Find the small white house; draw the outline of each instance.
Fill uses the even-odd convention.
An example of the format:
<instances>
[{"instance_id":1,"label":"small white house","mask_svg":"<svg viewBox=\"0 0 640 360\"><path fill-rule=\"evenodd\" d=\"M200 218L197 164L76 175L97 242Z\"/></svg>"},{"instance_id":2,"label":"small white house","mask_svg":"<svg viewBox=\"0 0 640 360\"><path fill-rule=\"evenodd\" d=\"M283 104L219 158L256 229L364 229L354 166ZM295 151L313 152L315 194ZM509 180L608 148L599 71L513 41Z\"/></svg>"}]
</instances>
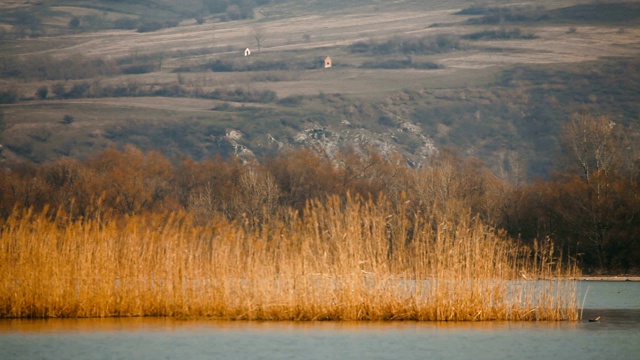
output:
<instances>
[{"instance_id":1,"label":"small white house","mask_svg":"<svg viewBox=\"0 0 640 360\"><path fill-rule=\"evenodd\" d=\"M323 56L316 59L316 67L323 68L330 68L332 65L332 61L330 57L328 56Z\"/></svg>"},{"instance_id":2,"label":"small white house","mask_svg":"<svg viewBox=\"0 0 640 360\"><path fill-rule=\"evenodd\" d=\"M244 51L244 56L248 56L251 55L251 52L249 48L246 48Z\"/></svg>"}]
</instances>

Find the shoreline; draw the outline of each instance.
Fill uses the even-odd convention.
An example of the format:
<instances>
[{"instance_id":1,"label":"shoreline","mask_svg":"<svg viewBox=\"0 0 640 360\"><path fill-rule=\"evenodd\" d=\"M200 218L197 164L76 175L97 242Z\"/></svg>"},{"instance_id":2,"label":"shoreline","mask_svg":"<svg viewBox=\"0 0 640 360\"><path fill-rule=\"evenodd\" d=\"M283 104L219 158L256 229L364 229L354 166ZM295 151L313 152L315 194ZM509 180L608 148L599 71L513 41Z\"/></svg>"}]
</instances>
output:
<instances>
[{"instance_id":1,"label":"shoreline","mask_svg":"<svg viewBox=\"0 0 640 360\"><path fill-rule=\"evenodd\" d=\"M584 275L582 276L577 276L573 279L584 281L599 281L622 282L640 282L640 276L634 275L619 275L615 276L607 275Z\"/></svg>"}]
</instances>

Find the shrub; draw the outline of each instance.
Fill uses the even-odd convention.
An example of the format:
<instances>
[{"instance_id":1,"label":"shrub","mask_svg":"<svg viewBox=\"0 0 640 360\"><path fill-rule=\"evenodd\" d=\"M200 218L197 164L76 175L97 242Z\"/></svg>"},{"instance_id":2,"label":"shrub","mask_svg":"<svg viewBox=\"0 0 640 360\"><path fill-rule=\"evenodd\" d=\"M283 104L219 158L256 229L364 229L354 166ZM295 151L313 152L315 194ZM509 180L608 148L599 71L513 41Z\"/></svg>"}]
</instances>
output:
<instances>
[{"instance_id":1,"label":"shrub","mask_svg":"<svg viewBox=\"0 0 640 360\"><path fill-rule=\"evenodd\" d=\"M140 96L139 90L140 90L138 85L132 82L131 84L115 86L108 86L102 87L99 91L99 96L108 97L119 97L136 96Z\"/></svg>"},{"instance_id":2,"label":"shrub","mask_svg":"<svg viewBox=\"0 0 640 360\"><path fill-rule=\"evenodd\" d=\"M43 31L43 25L41 21L34 12L26 10L21 10L16 12L14 16L15 22L15 27L18 37L26 37L24 36L36 37L41 35Z\"/></svg>"},{"instance_id":3,"label":"shrub","mask_svg":"<svg viewBox=\"0 0 640 360\"><path fill-rule=\"evenodd\" d=\"M179 85L175 84L170 84L172 85L165 85L163 86L159 89L154 91L153 94L155 96L162 96L177 97L184 96L188 94L188 91Z\"/></svg>"},{"instance_id":4,"label":"shrub","mask_svg":"<svg viewBox=\"0 0 640 360\"><path fill-rule=\"evenodd\" d=\"M139 64L127 66L122 68L121 70L123 74L143 74L150 73L156 70L157 66L154 64L147 63L145 64Z\"/></svg>"},{"instance_id":5,"label":"shrub","mask_svg":"<svg viewBox=\"0 0 640 360\"><path fill-rule=\"evenodd\" d=\"M150 21L152 22L147 22L143 23L138 27L137 31L140 33L157 31L163 28L163 24L157 21Z\"/></svg>"},{"instance_id":6,"label":"shrub","mask_svg":"<svg viewBox=\"0 0 640 360\"><path fill-rule=\"evenodd\" d=\"M292 95L287 97L283 98L278 101L278 104L285 106L298 106L303 101L304 97L301 95Z\"/></svg>"},{"instance_id":7,"label":"shrub","mask_svg":"<svg viewBox=\"0 0 640 360\"><path fill-rule=\"evenodd\" d=\"M273 101L277 100L277 93L271 90L265 90L261 92L259 94L258 102L265 103L273 102Z\"/></svg>"},{"instance_id":8,"label":"shrub","mask_svg":"<svg viewBox=\"0 0 640 360\"><path fill-rule=\"evenodd\" d=\"M116 29L131 30L138 28L139 22L137 19L130 18L121 18L114 21L113 24Z\"/></svg>"},{"instance_id":9,"label":"shrub","mask_svg":"<svg viewBox=\"0 0 640 360\"><path fill-rule=\"evenodd\" d=\"M223 104L217 105L210 110L219 111L226 111L231 109L232 107L229 103L225 102Z\"/></svg>"},{"instance_id":10,"label":"shrub","mask_svg":"<svg viewBox=\"0 0 640 360\"><path fill-rule=\"evenodd\" d=\"M441 69L444 67L443 66L434 62L427 61L429 62L426 62L414 64L414 68L419 69L431 69L429 70L436 69Z\"/></svg>"},{"instance_id":11,"label":"shrub","mask_svg":"<svg viewBox=\"0 0 640 360\"><path fill-rule=\"evenodd\" d=\"M45 85L40 87L39 87L36 92L36 96L40 99L44 99L47 97L49 90L47 86Z\"/></svg>"},{"instance_id":12,"label":"shrub","mask_svg":"<svg viewBox=\"0 0 640 360\"><path fill-rule=\"evenodd\" d=\"M81 22L79 17L75 16L69 21L68 26L68 27L72 29L76 29L80 26Z\"/></svg>"},{"instance_id":13,"label":"shrub","mask_svg":"<svg viewBox=\"0 0 640 360\"><path fill-rule=\"evenodd\" d=\"M371 45L371 44L364 41L357 41L349 46L349 51L353 53L366 53L370 51Z\"/></svg>"},{"instance_id":14,"label":"shrub","mask_svg":"<svg viewBox=\"0 0 640 360\"><path fill-rule=\"evenodd\" d=\"M22 141L16 143L10 144L6 144L6 148L18 155L21 156L28 157L32 154L33 150L33 143L28 141Z\"/></svg>"},{"instance_id":15,"label":"shrub","mask_svg":"<svg viewBox=\"0 0 640 360\"><path fill-rule=\"evenodd\" d=\"M52 86L52 91L57 98L62 99L66 97L67 95L66 89L64 83L57 83Z\"/></svg>"},{"instance_id":16,"label":"shrub","mask_svg":"<svg viewBox=\"0 0 640 360\"><path fill-rule=\"evenodd\" d=\"M229 72L234 71L234 63L218 59L210 63L206 66L212 71L217 72Z\"/></svg>"},{"instance_id":17,"label":"shrub","mask_svg":"<svg viewBox=\"0 0 640 360\"><path fill-rule=\"evenodd\" d=\"M378 123L385 126L390 127L394 127L397 125L395 120L392 118L386 115L381 115L378 119Z\"/></svg>"},{"instance_id":18,"label":"shrub","mask_svg":"<svg viewBox=\"0 0 640 360\"><path fill-rule=\"evenodd\" d=\"M66 97L71 98L79 98L86 97L91 86L90 84L86 82L81 82L83 83L78 83L74 84L70 90L66 93Z\"/></svg>"},{"instance_id":19,"label":"shrub","mask_svg":"<svg viewBox=\"0 0 640 360\"><path fill-rule=\"evenodd\" d=\"M538 37L531 33L522 33L521 28L516 28L509 30L503 28L498 30L487 30L464 35L461 37L464 39L474 40L489 39L534 39Z\"/></svg>"},{"instance_id":20,"label":"shrub","mask_svg":"<svg viewBox=\"0 0 640 360\"><path fill-rule=\"evenodd\" d=\"M67 115L69 114L65 115L64 116L61 122L61 123L66 124L70 124L74 122L74 117L71 115Z\"/></svg>"},{"instance_id":21,"label":"shrub","mask_svg":"<svg viewBox=\"0 0 640 360\"><path fill-rule=\"evenodd\" d=\"M7 90L0 90L0 104L10 104L18 102L19 96L15 89L9 89Z\"/></svg>"}]
</instances>

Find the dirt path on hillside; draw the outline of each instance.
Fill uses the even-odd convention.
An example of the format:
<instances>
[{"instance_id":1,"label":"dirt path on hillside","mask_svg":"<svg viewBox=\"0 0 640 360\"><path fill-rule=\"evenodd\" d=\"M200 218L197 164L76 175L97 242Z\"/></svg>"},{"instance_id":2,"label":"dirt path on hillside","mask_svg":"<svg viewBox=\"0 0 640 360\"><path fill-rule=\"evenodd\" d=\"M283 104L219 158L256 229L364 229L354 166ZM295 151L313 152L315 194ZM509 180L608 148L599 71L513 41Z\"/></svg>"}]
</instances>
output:
<instances>
[{"instance_id":1,"label":"dirt path on hillside","mask_svg":"<svg viewBox=\"0 0 640 360\"><path fill-rule=\"evenodd\" d=\"M61 102L57 100L57 103L64 104L97 104L118 107L132 107L176 111L202 112L204 111L209 112L214 107L224 103L234 107L240 107L245 105L241 103L227 102L217 100L186 98L161 97L124 97L120 98L103 98L66 100ZM262 104L253 104L252 102L251 106L256 107L265 106Z\"/></svg>"}]
</instances>

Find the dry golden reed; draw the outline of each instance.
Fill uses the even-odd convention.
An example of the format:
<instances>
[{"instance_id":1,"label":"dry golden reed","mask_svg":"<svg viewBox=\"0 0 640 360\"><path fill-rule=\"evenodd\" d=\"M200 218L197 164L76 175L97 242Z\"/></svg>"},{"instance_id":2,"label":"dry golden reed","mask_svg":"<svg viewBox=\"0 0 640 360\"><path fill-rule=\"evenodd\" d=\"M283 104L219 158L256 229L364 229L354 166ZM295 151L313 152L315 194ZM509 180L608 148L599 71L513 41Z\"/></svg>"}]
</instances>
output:
<instances>
[{"instance_id":1,"label":"dry golden reed","mask_svg":"<svg viewBox=\"0 0 640 360\"><path fill-rule=\"evenodd\" d=\"M528 250L520 249L514 242L462 211L446 215L408 215L404 209L393 207L381 199L377 202L334 197L324 202L310 202L302 215L292 212L252 228L221 219L214 220L207 226L195 226L185 214L137 216L120 219L68 220L61 214L54 216L17 211L0 226L0 317L87 317L134 316L210 317L221 319L309 320L574 320L578 318L575 281L564 280L575 274L575 267L562 265L554 256L551 244L538 245Z\"/></svg>"}]
</instances>

